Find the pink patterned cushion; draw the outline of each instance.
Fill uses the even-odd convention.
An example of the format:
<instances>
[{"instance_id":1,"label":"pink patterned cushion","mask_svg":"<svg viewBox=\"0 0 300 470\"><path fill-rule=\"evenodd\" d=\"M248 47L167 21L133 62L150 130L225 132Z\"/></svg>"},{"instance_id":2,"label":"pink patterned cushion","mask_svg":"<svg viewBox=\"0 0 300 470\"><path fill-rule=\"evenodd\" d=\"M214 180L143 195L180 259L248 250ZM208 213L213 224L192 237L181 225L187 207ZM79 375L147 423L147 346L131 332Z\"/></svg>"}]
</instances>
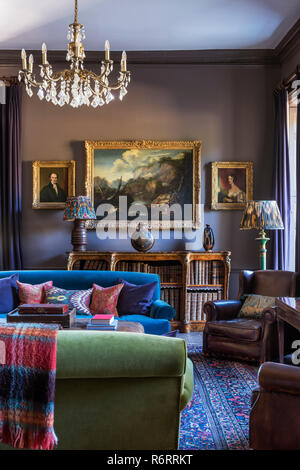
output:
<instances>
[{"instance_id":1,"label":"pink patterned cushion","mask_svg":"<svg viewBox=\"0 0 300 470\"><path fill-rule=\"evenodd\" d=\"M33 285L16 281L18 286L19 292L20 305L25 304L44 303L45 299L45 288L51 288L53 285L53 281L48 281L41 284Z\"/></svg>"},{"instance_id":2,"label":"pink patterned cushion","mask_svg":"<svg viewBox=\"0 0 300 470\"><path fill-rule=\"evenodd\" d=\"M96 314L112 314L118 317L117 306L118 299L120 292L124 285L123 283L117 285L106 288L93 284L92 300L90 306L90 311L93 315Z\"/></svg>"}]
</instances>

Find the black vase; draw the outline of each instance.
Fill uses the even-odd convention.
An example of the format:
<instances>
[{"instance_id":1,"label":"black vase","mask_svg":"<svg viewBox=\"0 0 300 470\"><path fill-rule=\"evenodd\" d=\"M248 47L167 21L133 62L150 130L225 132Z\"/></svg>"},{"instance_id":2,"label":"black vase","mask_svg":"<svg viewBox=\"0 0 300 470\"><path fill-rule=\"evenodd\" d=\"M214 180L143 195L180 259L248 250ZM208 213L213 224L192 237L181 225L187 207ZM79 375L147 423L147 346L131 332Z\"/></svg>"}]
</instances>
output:
<instances>
[{"instance_id":1,"label":"black vase","mask_svg":"<svg viewBox=\"0 0 300 470\"><path fill-rule=\"evenodd\" d=\"M203 237L203 246L206 251L212 251L212 250L214 246L214 236L213 231L209 224L206 224L206 228L204 228Z\"/></svg>"}]
</instances>

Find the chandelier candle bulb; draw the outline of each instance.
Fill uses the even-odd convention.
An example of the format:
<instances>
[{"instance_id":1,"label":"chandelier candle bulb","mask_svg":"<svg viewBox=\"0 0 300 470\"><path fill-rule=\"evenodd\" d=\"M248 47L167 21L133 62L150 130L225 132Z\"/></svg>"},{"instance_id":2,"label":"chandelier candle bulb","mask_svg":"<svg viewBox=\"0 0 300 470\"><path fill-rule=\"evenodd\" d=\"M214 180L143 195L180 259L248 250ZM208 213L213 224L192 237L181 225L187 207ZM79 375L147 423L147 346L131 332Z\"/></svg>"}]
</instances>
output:
<instances>
[{"instance_id":1,"label":"chandelier candle bulb","mask_svg":"<svg viewBox=\"0 0 300 470\"><path fill-rule=\"evenodd\" d=\"M110 60L110 45L108 40L106 40L105 43L105 60L108 61Z\"/></svg>"},{"instance_id":2,"label":"chandelier candle bulb","mask_svg":"<svg viewBox=\"0 0 300 470\"><path fill-rule=\"evenodd\" d=\"M45 65L47 64L47 47L45 43L43 43L42 46L42 64Z\"/></svg>"},{"instance_id":3,"label":"chandelier candle bulb","mask_svg":"<svg viewBox=\"0 0 300 470\"><path fill-rule=\"evenodd\" d=\"M126 72L126 68L127 64L126 63L127 59L127 55L125 51L124 50L122 54L121 65L121 72Z\"/></svg>"},{"instance_id":4,"label":"chandelier candle bulb","mask_svg":"<svg viewBox=\"0 0 300 470\"><path fill-rule=\"evenodd\" d=\"M21 53L22 63L22 68L23 70L27 70L27 58L26 54L25 49L22 49Z\"/></svg>"},{"instance_id":5,"label":"chandelier candle bulb","mask_svg":"<svg viewBox=\"0 0 300 470\"><path fill-rule=\"evenodd\" d=\"M29 59L29 68L28 66L29 73L32 73L33 69L33 56L34 55L30 54Z\"/></svg>"}]
</instances>

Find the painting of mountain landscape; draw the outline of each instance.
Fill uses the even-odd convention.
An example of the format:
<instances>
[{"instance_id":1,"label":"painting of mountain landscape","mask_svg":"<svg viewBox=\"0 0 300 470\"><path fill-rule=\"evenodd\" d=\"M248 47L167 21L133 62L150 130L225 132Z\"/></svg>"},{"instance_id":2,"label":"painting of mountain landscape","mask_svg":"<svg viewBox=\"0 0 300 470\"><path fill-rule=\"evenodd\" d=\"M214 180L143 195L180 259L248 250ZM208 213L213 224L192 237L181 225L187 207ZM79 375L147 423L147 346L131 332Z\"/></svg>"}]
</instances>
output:
<instances>
[{"instance_id":1,"label":"painting of mountain landscape","mask_svg":"<svg viewBox=\"0 0 300 470\"><path fill-rule=\"evenodd\" d=\"M193 203L193 149L142 149L138 148L116 149L100 149L94 149L94 170L93 191L95 210L101 203L108 203L113 205L118 213L119 196L127 196L128 207L133 203L143 203L148 209L150 215L151 204L166 204L171 205L176 203L181 205Z\"/></svg>"}]
</instances>

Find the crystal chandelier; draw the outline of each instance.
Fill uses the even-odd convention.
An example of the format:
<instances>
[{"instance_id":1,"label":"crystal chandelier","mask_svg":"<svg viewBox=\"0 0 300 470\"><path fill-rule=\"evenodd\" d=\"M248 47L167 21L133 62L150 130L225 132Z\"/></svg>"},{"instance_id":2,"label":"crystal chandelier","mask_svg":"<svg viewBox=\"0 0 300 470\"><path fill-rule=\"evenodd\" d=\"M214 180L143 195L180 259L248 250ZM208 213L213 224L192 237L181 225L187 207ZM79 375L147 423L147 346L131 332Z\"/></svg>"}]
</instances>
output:
<instances>
[{"instance_id":1,"label":"crystal chandelier","mask_svg":"<svg viewBox=\"0 0 300 470\"><path fill-rule=\"evenodd\" d=\"M78 15L77 0L75 0L75 9L74 22L69 27L67 38L69 42L66 59L70 63L69 68L62 71L54 72L51 65L47 62L47 48L44 42L42 46L42 65L40 65L40 74L42 81L37 81L33 72L33 55L30 54L27 67L27 55L23 48L21 53L22 63L22 69L19 73L19 79L24 81L28 95L32 97L33 94L32 87L38 87L37 95L42 100L51 101L53 104L61 106L68 104L75 108L84 105L96 107L109 103L114 97L112 91L119 90L119 97L121 101L127 93L127 87L130 81L130 73L127 69L127 57L125 51L123 51L121 61L121 68L116 83L109 85L109 76L113 69L113 62L110 58L110 48L108 40L105 43L105 60L101 61L101 68L99 76L92 71L85 69L83 63L85 54L82 42L85 38L84 26L78 22Z\"/></svg>"}]
</instances>

